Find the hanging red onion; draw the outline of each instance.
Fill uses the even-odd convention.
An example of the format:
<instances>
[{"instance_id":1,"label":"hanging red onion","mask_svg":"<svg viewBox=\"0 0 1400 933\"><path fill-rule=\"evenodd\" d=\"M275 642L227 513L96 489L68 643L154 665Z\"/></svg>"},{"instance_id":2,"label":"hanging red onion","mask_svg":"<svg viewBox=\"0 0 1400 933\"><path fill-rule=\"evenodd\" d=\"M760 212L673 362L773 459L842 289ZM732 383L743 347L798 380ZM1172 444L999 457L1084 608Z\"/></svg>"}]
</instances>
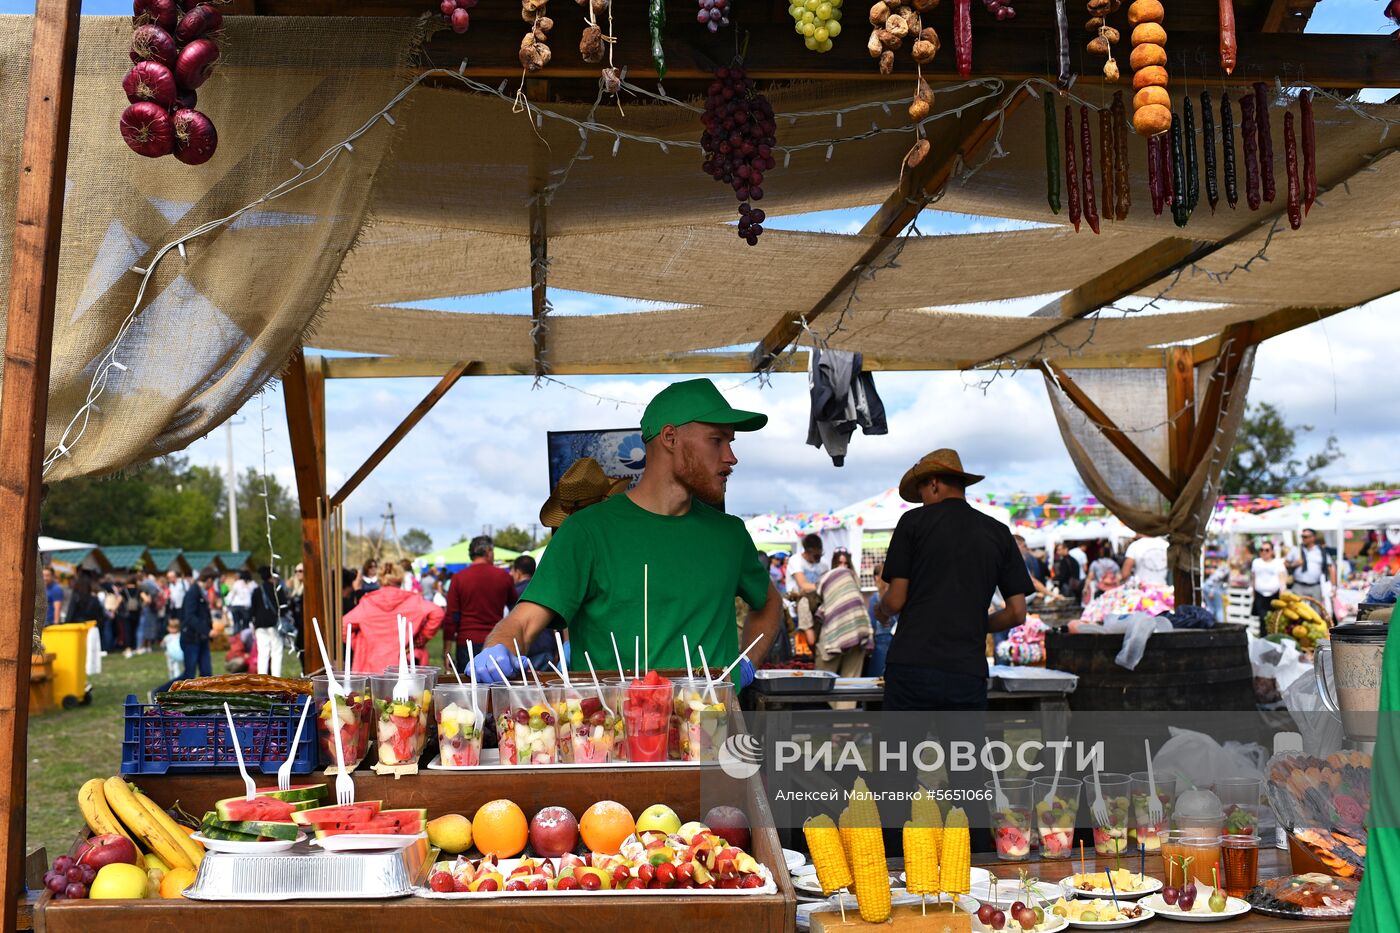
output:
<instances>
[{"instance_id":1,"label":"hanging red onion","mask_svg":"<svg viewBox=\"0 0 1400 933\"><path fill-rule=\"evenodd\" d=\"M440 10L443 16L450 18L452 14L458 7L457 0L441 0L440 6Z\"/></svg>"},{"instance_id":2,"label":"hanging red onion","mask_svg":"<svg viewBox=\"0 0 1400 933\"><path fill-rule=\"evenodd\" d=\"M178 59L179 49L171 35L158 25L146 24L137 27L133 34L130 57L133 62L155 61L173 69Z\"/></svg>"},{"instance_id":3,"label":"hanging red onion","mask_svg":"<svg viewBox=\"0 0 1400 933\"><path fill-rule=\"evenodd\" d=\"M181 16L181 12L176 0L134 0L133 5L134 14L133 21L138 26L144 24L153 23L168 31L173 31Z\"/></svg>"},{"instance_id":4,"label":"hanging red onion","mask_svg":"<svg viewBox=\"0 0 1400 933\"><path fill-rule=\"evenodd\" d=\"M153 101L168 109L175 104L176 96L176 88L174 76L165 65L151 61L144 61L133 65L121 84L130 102L134 103L145 100Z\"/></svg>"},{"instance_id":5,"label":"hanging red onion","mask_svg":"<svg viewBox=\"0 0 1400 933\"><path fill-rule=\"evenodd\" d=\"M191 109L181 109L174 113L173 120L175 139L174 156L180 161L189 165L200 165L210 160L214 154L217 147L217 133L211 120L201 112Z\"/></svg>"},{"instance_id":6,"label":"hanging red onion","mask_svg":"<svg viewBox=\"0 0 1400 933\"><path fill-rule=\"evenodd\" d=\"M166 109L159 104L149 101L142 101L129 105L120 118L120 131L124 140L132 150L141 155L154 158L169 154L174 150L175 136L172 121Z\"/></svg>"},{"instance_id":7,"label":"hanging red onion","mask_svg":"<svg viewBox=\"0 0 1400 933\"><path fill-rule=\"evenodd\" d=\"M180 19L175 32L176 38L183 42L190 42L195 39L218 31L222 25L222 14L209 3L200 3L194 7Z\"/></svg>"},{"instance_id":8,"label":"hanging red onion","mask_svg":"<svg viewBox=\"0 0 1400 933\"><path fill-rule=\"evenodd\" d=\"M451 24L454 31L459 34L465 33L469 29L470 19L469 13L466 9L458 8L451 15Z\"/></svg>"},{"instance_id":9,"label":"hanging red onion","mask_svg":"<svg viewBox=\"0 0 1400 933\"><path fill-rule=\"evenodd\" d=\"M186 89L177 89L174 106L175 109L192 109L196 107L197 103L197 95L195 91Z\"/></svg>"},{"instance_id":10,"label":"hanging red onion","mask_svg":"<svg viewBox=\"0 0 1400 933\"><path fill-rule=\"evenodd\" d=\"M175 67L175 74L181 87L193 90L198 88L208 79L220 55L218 45L210 39L200 38L191 42L180 51Z\"/></svg>"}]
</instances>

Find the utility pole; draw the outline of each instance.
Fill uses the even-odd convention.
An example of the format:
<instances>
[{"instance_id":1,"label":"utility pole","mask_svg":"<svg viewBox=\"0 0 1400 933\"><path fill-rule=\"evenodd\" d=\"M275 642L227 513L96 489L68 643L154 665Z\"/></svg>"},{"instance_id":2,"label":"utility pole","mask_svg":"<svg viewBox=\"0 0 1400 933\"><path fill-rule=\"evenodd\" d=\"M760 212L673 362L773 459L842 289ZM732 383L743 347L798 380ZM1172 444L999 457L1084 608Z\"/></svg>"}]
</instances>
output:
<instances>
[{"instance_id":1,"label":"utility pole","mask_svg":"<svg viewBox=\"0 0 1400 933\"><path fill-rule=\"evenodd\" d=\"M236 477L234 464L233 419L225 421L227 449L227 474L228 478L226 490L230 532L230 551L235 552L239 550L238 541L239 537L236 504Z\"/></svg>"}]
</instances>

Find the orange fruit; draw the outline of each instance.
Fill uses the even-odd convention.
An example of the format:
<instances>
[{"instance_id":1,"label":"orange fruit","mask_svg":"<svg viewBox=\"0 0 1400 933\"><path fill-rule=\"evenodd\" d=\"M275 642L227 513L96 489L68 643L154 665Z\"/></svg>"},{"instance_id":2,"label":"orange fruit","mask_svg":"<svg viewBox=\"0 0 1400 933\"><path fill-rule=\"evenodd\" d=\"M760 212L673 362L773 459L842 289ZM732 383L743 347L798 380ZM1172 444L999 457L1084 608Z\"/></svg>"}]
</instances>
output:
<instances>
[{"instance_id":1,"label":"orange fruit","mask_svg":"<svg viewBox=\"0 0 1400 933\"><path fill-rule=\"evenodd\" d=\"M196 875L196 870L187 868L176 868L164 874L161 881L159 891L161 898L169 899L181 897L181 893L194 882Z\"/></svg>"},{"instance_id":2,"label":"orange fruit","mask_svg":"<svg viewBox=\"0 0 1400 933\"><path fill-rule=\"evenodd\" d=\"M473 839L478 849L484 854L493 854L500 858L513 857L524 850L528 837L528 823L521 808L510 800L498 799L482 804L471 821Z\"/></svg>"},{"instance_id":3,"label":"orange fruit","mask_svg":"<svg viewBox=\"0 0 1400 933\"><path fill-rule=\"evenodd\" d=\"M636 831L635 821L625 806L613 801L599 801L587 809L579 823L580 836L591 851L607 854L618 854L621 844Z\"/></svg>"}]
</instances>

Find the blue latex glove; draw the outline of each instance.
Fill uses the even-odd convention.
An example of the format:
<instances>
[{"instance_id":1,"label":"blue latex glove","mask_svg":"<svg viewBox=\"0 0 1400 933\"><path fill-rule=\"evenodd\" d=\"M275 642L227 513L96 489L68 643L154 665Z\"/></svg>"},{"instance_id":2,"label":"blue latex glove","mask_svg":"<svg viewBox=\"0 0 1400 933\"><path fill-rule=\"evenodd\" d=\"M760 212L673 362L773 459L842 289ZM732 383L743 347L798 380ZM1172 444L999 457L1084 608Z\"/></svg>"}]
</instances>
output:
<instances>
[{"instance_id":1,"label":"blue latex glove","mask_svg":"<svg viewBox=\"0 0 1400 933\"><path fill-rule=\"evenodd\" d=\"M755 667L747 657L741 658L737 669L739 674L739 689L741 690L751 685L755 678Z\"/></svg>"},{"instance_id":2,"label":"blue latex glove","mask_svg":"<svg viewBox=\"0 0 1400 933\"><path fill-rule=\"evenodd\" d=\"M473 667L478 683L487 684L502 683L502 673L508 679L518 671L517 659L507 647L497 644L486 648L475 656Z\"/></svg>"},{"instance_id":3,"label":"blue latex glove","mask_svg":"<svg viewBox=\"0 0 1400 933\"><path fill-rule=\"evenodd\" d=\"M564 662L566 670L571 663L572 645L571 640L565 640L563 643L563 648Z\"/></svg>"}]
</instances>

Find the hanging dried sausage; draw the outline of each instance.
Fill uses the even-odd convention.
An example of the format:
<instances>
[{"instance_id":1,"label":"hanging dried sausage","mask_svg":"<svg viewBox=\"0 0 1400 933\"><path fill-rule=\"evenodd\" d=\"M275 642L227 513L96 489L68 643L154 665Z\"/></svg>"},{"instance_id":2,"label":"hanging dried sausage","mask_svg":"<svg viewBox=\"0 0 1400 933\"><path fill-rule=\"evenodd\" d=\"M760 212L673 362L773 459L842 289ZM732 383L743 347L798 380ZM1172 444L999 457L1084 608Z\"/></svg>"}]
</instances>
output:
<instances>
[{"instance_id":1,"label":"hanging dried sausage","mask_svg":"<svg viewBox=\"0 0 1400 933\"><path fill-rule=\"evenodd\" d=\"M1287 212L1291 229L1298 230L1301 224L1302 216L1297 146L1294 129L1294 114L1290 111L1285 113L1284 126L1285 159L1287 183Z\"/></svg>"},{"instance_id":2,"label":"hanging dried sausage","mask_svg":"<svg viewBox=\"0 0 1400 933\"><path fill-rule=\"evenodd\" d=\"M1271 132L1267 83L1257 81L1253 86L1256 105L1255 110L1256 131L1258 138L1259 160L1260 164L1263 200L1272 203L1275 199L1274 153Z\"/></svg>"},{"instance_id":3,"label":"hanging dried sausage","mask_svg":"<svg viewBox=\"0 0 1400 933\"><path fill-rule=\"evenodd\" d=\"M1160 216L1162 211L1164 199L1162 185L1162 167L1160 161L1160 149L1157 136L1147 140L1148 168L1148 176L1149 190L1154 216Z\"/></svg>"},{"instance_id":4,"label":"hanging dried sausage","mask_svg":"<svg viewBox=\"0 0 1400 933\"><path fill-rule=\"evenodd\" d=\"M1111 121L1113 133L1114 188L1115 192L1114 207L1115 219L1120 220L1127 219L1131 204L1131 194L1126 131L1126 110L1122 91L1115 91L1111 111Z\"/></svg>"},{"instance_id":5,"label":"hanging dried sausage","mask_svg":"<svg viewBox=\"0 0 1400 933\"><path fill-rule=\"evenodd\" d=\"M1070 85L1071 69L1070 58L1070 45L1069 24L1066 7L1066 0L1055 0L1055 12L1057 32L1057 85L1061 91L1067 90Z\"/></svg>"},{"instance_id":6,"label":"hanging dried sausage","mask_svg":"<svg viewBox=\"0 0 1400 933\"><path fill-rule=\"evenodd\" d=\"M956 62L960 76L965 79L971 77L972 54L971 0L954 0L954 37Z\"/></svg>"},{"instance_id":7,"label":"hanging dried sausage","mask_svg":"<svg viewBox=\"0 0 1400 933\"><path fill-rule=\"evenodd\" d=\"M1171 205L1174 223L1179 227L1184 227L1189 219L1190 209L1188 203L1188 195L1183 141L1182 120L1178 115L1173 114L1170 132L1171 158L1171 170L1173 190Z\"/></svg>"},{"instance_id":8,"label":"hanging dried sausage","mask_svg":"<svg viewBox=\"0 0 1400 933\"><path fill-rule=\"evenodd\" d=\"M1221 67L1227 75L1231 75L1236 65L1237 56L1236 33L1233 0L1218 0L1219 37L1219 47Z\"/></svg>"},{"instance_id":9,"label":"hanging dried sausage","mask_svg":"<svg viewBox=\"0 0 1400 933\"><path fill-rule=\"evenodd\" d=\"M1060 172L1058 134L1056 123L1058 118L1053 98L1047 91L1042 96L1044 108L1045 126L1045 147L1047 200L1053 214L1058 214L1061 208L1060 191Z\"/></svg>"},{"instance_id":10,"label":"hanging dried sausage","mask_svg":"<svg viewBox=\"0 0 1400 933\"><path fill-rule=\"evenodd\" d=\"M1069 216L1077 233L1080 228L1082 202L1079 190L1079 178L1076 171L1075 158L1076 144L1071 106L1066 105L1064 109L1064 139L1066 188Z\"/></svg>"},{"instance_id":11,"label":"hanging dried sausage","mask_svg":"<svg viewBox=\"0 0 1400 933\"><path fill-rule=\"evenodd\" d=\"M1243 144L1246 180L1246 199L1250 210L1258 210L1260 206L1260 189L1258 143L1255 115L1255 98L1247 93L1241 99L1241 133Z\"/></svg>"},{"instance_id":12,"label":"hanging dried sausage","mask_svg":"<svg viewBox=\"0 0 1400 933\"><path fill-rule=\"evenodd\" d=\"M1195 119L1193 103L1188 95L1183 102L1183 141L1185 148L1186 193L1188 210L1194 211L1199 201L1199 170L1197 156Z\"/></svg>"},{"instance_id":13,"label":"hanging dried sausage","mask_svg":"<svg viewBox=\"0 0 1400 933\"><path fill-rule=\"evenodd\" d=\"M1080 105L1080 134L1083 210L1083 216L1095 234L1100 233L1100 220L1097 208L1095 187L1093 175L1093 152L1091 130L1087 105Z\"/></svg>"},{"instance_id":14,"label":"hanging dried sausage","mask_svg":"<svg viewBox=\"0 0 1400 933\"><path fill-rule=\"evenodd\" d=\"M1228 92L1223 91L1221 105L1222 154L1225 191L1229 206L1234 209L1238 202L1238 190L1233 115Z\"/></svg>"},{"instance_id":15,"label":"hanging dried sausage","mask_svg":"<svg viewBox=\"0 0 1400 933\"><path fill-rule=\"evenodd\" d=\"M1217 174L1217 163L1215 145L1215 125L1209 90L1202 90L1201 97L1204 164L1207 196L1213 214L1217 205L1219 196Z\"/></svg>"},{"instance_id":16,"label":"hanging dried sausage","mask_svg":"<svg viewBox=\"0 0 1400 933\"><path fill-rule=\"evenodd\" d=\"M1312 92L1305 88L1300 95L1303 178L1303 192L1304 214L1308 213L1317 195L1317 174L1315 136L1315 128L1313 119Z\"/></svg>"},{"instance_id":17,"label":"hanging dried sausage","mask_svg":"<svg viewBox=\"0 0 1400 933\"><path fill-rule=\"evenodd\" d=\"M1102 215L1104 219L1113 220L1115 216L1113 157L1113 136L1112 115L1108 109L1098 110L1100 135L1099 142Z\"/></svg>"}]
</instances>

